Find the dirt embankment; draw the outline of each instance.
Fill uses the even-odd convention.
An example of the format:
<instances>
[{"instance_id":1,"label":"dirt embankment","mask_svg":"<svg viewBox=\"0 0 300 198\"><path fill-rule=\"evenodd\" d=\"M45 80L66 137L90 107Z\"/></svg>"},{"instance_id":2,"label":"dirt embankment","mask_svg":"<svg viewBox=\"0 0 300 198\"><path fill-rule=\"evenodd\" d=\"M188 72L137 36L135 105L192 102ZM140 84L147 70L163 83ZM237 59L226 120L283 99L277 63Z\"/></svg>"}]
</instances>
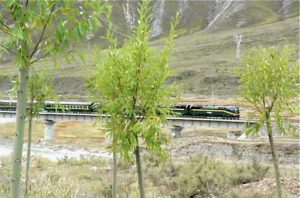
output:
<instances>
[{"instance_id":1,"label":"dirt embankment","mask_svg":"<svg viewBox=\"0 0 300 198\"><path fill-rule=\"evenodd\" d=\"M201 155L206 155L230 160L239 161L239 160L246 161L258 160L267 163L272 163L272 156L268 141L267 139L258 139L254 140L252 139L240 141L236 140L231 140L211 138L199 137L184 137L182 138L173 140L172 145L170 149L174 157L179 158L183 158L196 156ZM294 165L299 166L300 145L298 141L277 140L275 144L276 145L277 155L280 164L285 165Z\"/></svg>"},{"instance_id":2,"label":"dirt embankment","mask_svg":"<svg viewBox=\"0 0 300 198\"><path fill-rule=\"evenodd\" d=\"M75 95L73 94L85 95L86 93L86 89L84 85L84 82L82 77L57 77L59 78L55 78L54 86L57 93L61 95L65 95L70 94Z\"/></svg>"}]
</instances>

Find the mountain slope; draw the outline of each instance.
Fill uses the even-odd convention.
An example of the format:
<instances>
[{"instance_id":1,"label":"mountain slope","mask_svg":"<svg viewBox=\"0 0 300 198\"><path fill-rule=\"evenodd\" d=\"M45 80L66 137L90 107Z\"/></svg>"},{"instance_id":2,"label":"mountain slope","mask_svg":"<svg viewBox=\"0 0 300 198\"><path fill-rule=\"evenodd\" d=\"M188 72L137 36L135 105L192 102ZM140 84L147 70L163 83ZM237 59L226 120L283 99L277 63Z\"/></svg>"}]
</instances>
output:
<instances>
[{"instance_id":1,"label":"mountain slope","mask_svg":"<svg viewBox=\"0 0 300 198\"><path fill-rule=\"evenodd\" d=\"M240 62L237 58L237 42L236 37L241 38L240 43L240 55L243 55L249 48L261 45L264 46L274 46L293 45L298 48L299 46L299 1L289 0L267 1L255 1L251 0L235 1L230 0L226 1L219 0L203 1L193 1L189 0L173 1L166 1L161 0L152 2L152 10L153 14L151 38L152 40L151 44L155 47L160 48L162 44L162 39L167 33L169 28L170 20L175 16L176 12L181 12L182 18L178 32L179 34L175 41L175 47L171 57L170 64L174 69L174 76L169 80L182 83L184 88L184 93L195 94L209 94L213 93L222 95L237 94L237 88L238 78L235 72ZM82 44L80 49L85 52L88 60L88 66L82 66L82 62L76 62L68 63L62 59L60 68L54 67L51 61L45 60L39 64L53 70L56 77L55 85L59 93L64 95L69 94L84 94L86 93L83 83L82 77L88 74L96 63L99 56L91 46L100 44L99 33L95 33L94 38ZM128 36L137 23L137 12L139 1L133 1L125 0L123 1L112 1L113 7L113 18L114 30L121 40ZM17 69L13 66L13 62L3 61L0 65L0 96L7 96L6 91L10 89L12 76L17 75Z\"/></svg>"},{"instance_id":2,"label":"mountain slope","mask_svg":"<svg viewBox=\"0 0 300 198\"><path fill-rule=\"evenodd\" d=\"M156 0L152 2L152 11L153 15L152 26L152 37L157 37L165 34L169 31L170 20L179 12L182 18L180 27L188 30L192 29L196 31L207 29L211 31L217 31L227 29L243 27L248 27L253 25L280 21L290 17L299 15L299 1L295 0L279 0L275 1L263 0L205 0L201 1L189 0L179 0L175 1L165 0ZM130 32L137 23L139 1L124 0L122 1L112 1L113 5L113 20L118 30L122 30L124 34Z\"/></svg>"}]
</instances>

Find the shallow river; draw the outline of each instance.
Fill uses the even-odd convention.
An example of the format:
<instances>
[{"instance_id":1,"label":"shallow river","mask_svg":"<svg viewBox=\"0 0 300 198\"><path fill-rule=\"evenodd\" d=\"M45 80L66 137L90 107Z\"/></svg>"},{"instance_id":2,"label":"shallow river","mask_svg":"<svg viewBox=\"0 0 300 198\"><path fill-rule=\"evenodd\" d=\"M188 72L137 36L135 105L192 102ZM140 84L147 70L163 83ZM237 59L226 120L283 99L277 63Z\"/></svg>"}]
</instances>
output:
<instances>
[{"instance_id":1,"label":"shallow river","mask_svg":"<svg viewBox=\"0 0 300 198\"><path fill-rule=\"evenodd\" d=\"M111 159L113 157L112 156L107 150L103 150L91 151L80 149L75 149L65 148L61 146L49 146L45 144L41 143L42 144L33 144L31 150L32 155L39 156L46 158L52 161L55 161L66 158L72 158L79 159L83 157L102 157ZM10 140L1 138L1 135L0 137L0 157L3 156L7 156L11 154L13 150L13 142ZM16 120L14 119L4 119L0 118L0 123L13 122ZM27 148L27 144L24 144L23 148L23 155L26 155Z\"/></svg>"},{"instance_id":2,"label":"shallow river","mask_svg":"<svg viewBox=\"0 0 300 198\"><path fill-rule=\"evenodd\" d=\"M1 123L14 122L15 120L15 118L0 118L0 125Z\"/></svg>"},{"instance_id":3,"label":"shallow river","mask_svg":"<svg viewBox=\"0 0 300 198\"><path fill-rule=\"evenodd\" d=\"M74 149L64 148L61 146L48 146L40 144L33 144L31 150L32 155L41 157L46 158L52 161L55 161L67 158L79 159L83 157L85 158L94 157L101 157L111 159L112 155L106 150L97 150L91 151L80 149ZM12 141L7 140L3 139L0 138L0 156L7 156L11 154L13 149L13 145ZM27 149L27 144L24 144L23 154L25 157Z\"/></svg>"}]
</instances>

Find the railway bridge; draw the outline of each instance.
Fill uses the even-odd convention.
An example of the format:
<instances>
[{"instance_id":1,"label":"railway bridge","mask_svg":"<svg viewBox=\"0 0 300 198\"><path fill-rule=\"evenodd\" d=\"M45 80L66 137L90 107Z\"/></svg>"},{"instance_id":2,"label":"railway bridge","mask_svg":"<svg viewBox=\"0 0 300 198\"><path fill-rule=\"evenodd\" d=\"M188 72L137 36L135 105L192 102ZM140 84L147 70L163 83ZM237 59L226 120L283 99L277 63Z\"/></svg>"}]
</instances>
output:
<instances>
[{"instance_id":1,"label":"railway bridge","mask_svg":"<svg viewBox=\"0 0 300 198\"><path fill-rule=\"evenodd\" d=\"M238 129L244 131L246 127L250 125L255 123L255 121L242 119L237 120L217 119L213 119L190 117L167 117L167 125L172 129L173 137L177 138L181 136L181 132L183 128L192 127L220 128L224 129ZM105 121L105 119L109 119L110 116L104 114L100 116L98 114L94 113L85 114L81 113L65 113L41 112L38 119L43 119L45 124L44 133L44 139L50 140L55 138L55 134L54 127L55 122L64 121L94 121L98 120L101 121ZM5 119L15 119L16 115L16 111L0 111L0 118Z\"/></svg>"}]
</instances>

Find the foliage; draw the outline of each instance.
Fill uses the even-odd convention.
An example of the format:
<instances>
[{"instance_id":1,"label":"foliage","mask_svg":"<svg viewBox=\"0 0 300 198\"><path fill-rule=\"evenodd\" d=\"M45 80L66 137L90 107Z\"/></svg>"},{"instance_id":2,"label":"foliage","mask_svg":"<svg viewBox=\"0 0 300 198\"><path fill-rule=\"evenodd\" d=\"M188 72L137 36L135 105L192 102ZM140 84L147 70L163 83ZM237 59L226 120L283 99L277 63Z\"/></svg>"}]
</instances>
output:
<instances>
[{"instance_id":1,"label":"foliage","mask_svg":"<svg viewBox=\"0 0 300 198\"><path fill-rule=\"evenodd\" d=\"M34 105L33 106L33 114L34 116L38 116L40 111L43 107L44 101L48 98L55 97L55 91L53 87L53 77L49 71L45 70L36 71L32 67L32 71L29 76L28 86L28 90L29 90L27 94L30 101L35 101ZM18 79L16 79L12 81L13 85L13 88L9 91L11 96L11 97L16 98L17 94L19 83Z\"/></svg>"},{"instance_id":2,"label":"foliage","mask_svg":"<svg viewBox=\"0 0 300 198\"><path fill-rule=\"evenodd\" d=\"M98 18L100 13L104 11L105 5L97 1L83 1L79 3L76 1L53 0L37 1L24 1L8 0L1 3L0 16L0 25L1 37L0 44L1 48L13 55L16 64L19 68L19 81L17 101L16 132L14 142L14 147L12 168L11 191L11 197L20 198L21 162L26 113L27 90L28 82L28 77L30 70L30 66L35 63L51 54L59 54L72 47L70 41L81 39L96 26L100 26L100 22Z\"/></svg>"},{"instance_id":3,"label":"foliage","mask_svg":"<svg viewBox=\"0 0 300 198\"><path fill-rule=\"evenodd\" d=\"M230 193L230 197L233 198L274 198L276 191L272 190L268 190L268 192L261 192L263 191L259 188L260 189L255 189L250 191L240 190L234 190L234 191Z\"/></svg>"},{"instance_id":4,"label":"foliage","mask_svg":"<svg viewBox=\"0 0 300 198\"><path fill-rule=\"evenodd\" d=\"M269 166L267 166L260 164L255 158L252 162L252 164L246 165L241 165L235 164L235 165L232 169L233 174L230 174L229 176L232 184L235 185L248 183L261 180L265 177L269 170Z\"/></svg>"},{"instance_id":5,"label":"foliage","mask_svg":"<svg viewBox=\"0 0 300 198\"><path fill-rule=\"evenodd\" d=\"M149 28L150 21L148 4L146 0L140 11L140 22L132 36L128 39L123 47L119 49L113 48L108 52L105 61L97 65L97 67L92 76L89 85L90 90L94 96L102 95L98 100L104 99L104 104L101 110L112 116L111 119L106 121L109 129L109 134L115 138L114 148L123 154L128 160L130 152L134 150L137 145L137 141L136 137L142 138L149 149L153 151L162 152L161 144L165 143L167 139L160 131L159 124L164 122L169 112L168 107L171 103L170 97L173 93L174 88L165 86L165 81L171 75L171 70L167 63L175 34L174 30L178 22L178 18L174 23L170 35L167 39L165 49L160 50L150 47L148 42L150 27Z\"/></svg>"},{"instance_id":6,"label":"foliage","mask_svg":"<svg viewBox=\"0 0 300 198\"><path fill-rule=\"evenodd\" d=\"M34 63L50 54L60 54L66 49L70 48L75 44L74 40L84 39L86 34L92 31L95 27L100 26L99 14L103 12L106 7L98 1L97 2L89 1L83 1L79 4L75 1L52 0L42 1L16 1L10 0L8 1L4 1L1 8L0 20L1 22L0 29L3 35L1 42L1 47L6 51L15 55L15 60L17 65L24 66Z\"/></svg>"},{"instance_id":7,"label":"foliage","mask_svg":"<svg viewBox=\"0 0 300 198\"><path fill-rule=\"evenodd\" d=\"M206 156L200 156L186 160L183 164L169 160L164 162L156 157L150 156L145 159L146 168L145 171L146 178L149 179L161 194L173 197L190 197L196 195L202 197L221 197L230 191L230 187L241 184L249 183L263 179L266 175L267 171L269 167L263 165L256 161L251 164L232 163L228 164L218 161Z\"/></svg>"},{"instance_id":8,"label":"foliage","mask_svg":"<svg viewBox=\"0 0 300 198\"><path fill-rule=\"evenodd\" d=\"M258 114L258 121L247 129L247 134L252 133L257 133L266 124L272 156L275 171L277 192L277 197L282 198L282 193L280 179L280 172L274 144L271 117L274 113L275 120L281 133L287 133L283 116L284 109L289 109L286 111L293 111L292 100L298 96L299 92L299 69L298 62L293 61L293 56L295 51L288 47L281 50L277 48L265 48L255 49L249 52L249 54L244 58L243 67L241 74L241 94L243 98L253 106L255 107ZM290 124L288 128L293 128Z\"/></svg>"},{"instance_id":9,"label":"foliage","mask_svg":"<svg viewBox=\"0 0 300 198\"><path fill-rule=\"evenodd\" d=\"M112 46L109 50L106 59L98 64L96 70L91 78L89 87L93 95L96 96L100 93L104 102L101 110L111 117L106 121L109 134L112 138L113 146L112 145L114 170L113 175L112 197L116 197L116 152L120 153L125 159L129 160L131 152L134 152L136 160L140 194L141 198L145 197L141 161L139 140L143 142L149 150L162 154L163 152L161 145L167 143L167 138L161 131L160 124L164 122L169 113L170 97L173 90L165 86L165 82L170 75L171 71L168 65L168 60L175 35L175 28L179 21L178 16L171 28L170 34L166 41L166 47L159 52L153 48L149 46L150 22L150 0L144 0L141 4L139 12L139 23L131 37L125 41L124 46L118 50L116 40L111 33L111 27L110 25L107 37Z\"/></svg>"},{"instance_id":10,"label":"foliage","mask_svg":"<svg viewBox=\"0 0 300 198\"><path fill-rule=\"evenodd\" d=\"M241 71L240 88L240 94L247 102L254 106L258 114L257 118L259 119L256 125L248 129L247 133L257 132L266 122L266 112L274 112L274 115L280 130L280 132L284 133L288 132L284 126L284 119L282 115L284 111L294 112L293 99L297 97L299 92L299 66L295 60L295 50L292 48L286 47L281 50L277 48L272 47L270 48L263 48L253 49L244 57Z\"/></svg>"},{"instance_id":11,"label":"foliage","mask_svg":"<svg viewBox=\"0 0 300 198\"><path fill-rule=\"evenodd\" d=\"M205 156L206 157L199 157L194 159L190 159L186 166L182 169L175 181L175 184L178 189L176 193L181 197L188 197L193 196L198 194L204 197L208 197L215 196L222 194L228 185L229 184L225 181L229 181L226 176L226 172L220 171L223 169L219 166L217 162Z\"/></svg>"},{"instance_id":12,"label":"foliage","mask_svg":"<svg viewBox=\"0 0 300 198\"><path fill-rule=\"evenodd\" d=\"M54 94L54 89L52 89L52 84L49 79L50 77L48 76L44 73L40 72L39 74L35 72L30 74L30 77L28 82L29 88L28 86L29 91L28 94L29 100L30 106L29 104L28 115L29 119L28 120L29 124L28 131L28 135L27 156L26 166L25 181L25 191L24 196L27 197L28 193L30 165L31 152L32 132L32 123L33 117L38 116L40 112L43 107L45 99L50 96Z\"/></svg>"},{"instance_id":13,"label":"foliage","mask_svg":"<svg viewBox=\"0 0 300 198\"><path fill-rule=\"evenodd\" d=\"M254 179L258 181L258 180L262 180L267 174L269 171L270 167L265 165L260 164L256 159L253 159L252 164L252 169L251 174L252 174Z\"/></svg>"},{"instance_id":14,"label":"foliage","mask_svg":"<svg viewBox=\"0 0 300 198\"><path fill-rule=\"evenodd\" d=\"M41 110L46 99L48 98L55 97L55 91L53 87L53 79L50 73L46 71L42 71L36 72L38 71L32 71L29 78L28 87L29 92L28 95L30 99L30 100L35 101L34 105L33 114L35 116L37 116Z\"/></svg>"}]
</instances>

